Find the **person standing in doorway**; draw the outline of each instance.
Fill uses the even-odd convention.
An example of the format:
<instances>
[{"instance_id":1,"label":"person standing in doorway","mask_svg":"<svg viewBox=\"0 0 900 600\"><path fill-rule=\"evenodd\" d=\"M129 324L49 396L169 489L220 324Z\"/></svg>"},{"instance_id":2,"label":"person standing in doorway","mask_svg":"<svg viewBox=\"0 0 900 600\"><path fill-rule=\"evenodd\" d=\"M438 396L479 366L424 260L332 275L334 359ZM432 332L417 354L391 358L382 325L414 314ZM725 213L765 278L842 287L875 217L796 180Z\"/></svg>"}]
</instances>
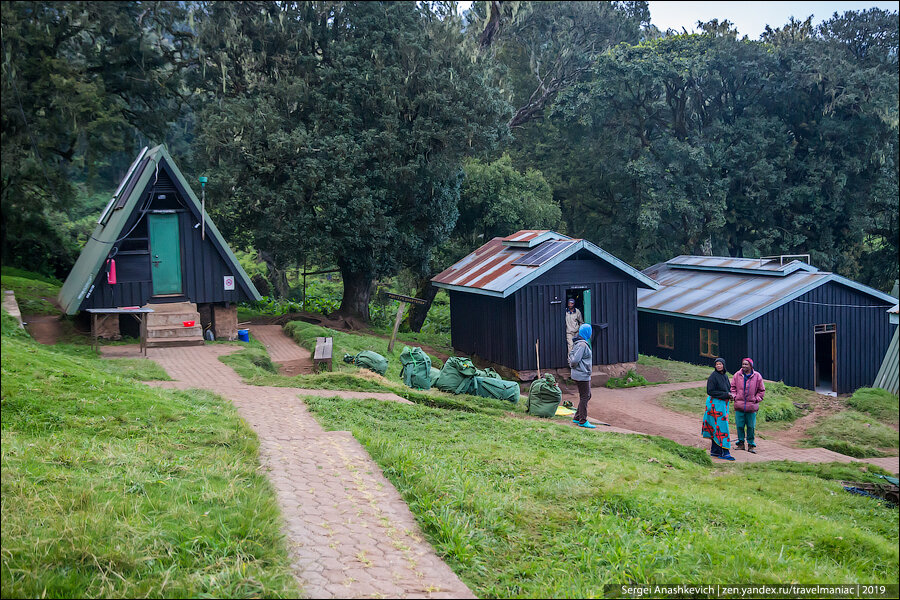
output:
<instances>
[{"instance_id":1,"label":"person standing in doorway","mask_svg":"<svg viewBox=\"0 0 900 600\"><path fill-rule=\"evenodd\" d=\"M572 352L574 343L573 339L578 335L579 329L584 323L582 312L576 307L574 298L568 298L566 308L565 318L566 326L567 351L570 356Z\"/></svg>"},{"instance_id":2,"label":"person standing in doorway","mask_svg":"<svg viewBox=\"0 0 900 600\"><path fill-rule=\"evenodd\" d=\"M592 334L592 327L587 324L582 324L578 331L568 358L571 369L571 377L576 383L579 393L579 404L573 421L577 426L592 429L597 427L587 420L587 408L591 395L592 353L590 342Z\"/></svg>"},{"instance_id":3,"label":"person standing in doorway","mask_svg":"<svg viewBox=\"0 0 900 600\"><path fill-rule=\"evenodd\" d=\"M734 375L730 390L735 402L735 423L738 435L738 440L735 446L735 450L744 450L745 438L747 443L747 452L756 453L755 433L756 423L756 418L760 402L764 399L765 388L763 379L759 372L754 369L754 364L752 358L743 358L741 370Z\"/></svg>"},{"instance_id":4,"label":"person standing in doorway","mask_svg":"<svg viewBox=\"0 0 900 600\"><path fill-rule=\"evenodd\" d=\"M709 377L707 383L707 391L708 395L704 417L701 430L702 436L711 440L710 456L725 460L735 460L730 454L730 450L728 415L728 406L732 396L730 392L730 383L723 358L715 358L715 371Z\"/></svg>"}]
</instances>

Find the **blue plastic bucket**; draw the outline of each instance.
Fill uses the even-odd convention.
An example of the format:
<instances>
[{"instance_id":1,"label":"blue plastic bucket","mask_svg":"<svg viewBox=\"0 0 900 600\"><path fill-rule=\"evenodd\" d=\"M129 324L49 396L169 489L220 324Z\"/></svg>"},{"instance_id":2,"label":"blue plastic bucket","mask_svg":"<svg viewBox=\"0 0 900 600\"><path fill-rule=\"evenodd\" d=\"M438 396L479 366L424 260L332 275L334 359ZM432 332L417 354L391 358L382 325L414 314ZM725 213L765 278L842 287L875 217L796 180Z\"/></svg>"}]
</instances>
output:
<instances>
[{"instance_id":1,"label":"blue plastic bucket","mask_svg":"<svg viewBox=\"0 0 900 600\"><path fill-rule=\"evenodd\" d=\"M238 332L238 337L240 341L245 342L250 342L249 329L239 329Z\"/></svg>"}]
</instances>

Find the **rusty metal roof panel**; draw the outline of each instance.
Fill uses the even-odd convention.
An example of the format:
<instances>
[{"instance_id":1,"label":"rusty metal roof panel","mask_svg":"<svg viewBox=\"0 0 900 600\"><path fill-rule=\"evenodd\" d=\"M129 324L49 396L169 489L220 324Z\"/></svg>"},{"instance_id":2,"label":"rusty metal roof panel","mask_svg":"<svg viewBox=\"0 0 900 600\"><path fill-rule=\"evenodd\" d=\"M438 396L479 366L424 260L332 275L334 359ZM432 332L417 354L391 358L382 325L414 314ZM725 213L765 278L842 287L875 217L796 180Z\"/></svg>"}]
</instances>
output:
<instances>
[{"instance_id":1,"label":"rusty metal roof panel","mask_svg":"<svg viewBox=\"0 0 900 600\"><path fill-rule=\"evenodd\" d=\"M637 280L641 287L656 288L657 284L650 278L585 240L571 239L551 231L537 231L525 230L506 238L494 238L433 278L432 282L439 287L501 297L506 297L580 250L585 250ZM514 238L516 242L528 239L541 240L541 244L563 241L570 242L541 264L515 264L532 250L526 245L509 246L507 241Z\"/></svg>"}]
</instances>

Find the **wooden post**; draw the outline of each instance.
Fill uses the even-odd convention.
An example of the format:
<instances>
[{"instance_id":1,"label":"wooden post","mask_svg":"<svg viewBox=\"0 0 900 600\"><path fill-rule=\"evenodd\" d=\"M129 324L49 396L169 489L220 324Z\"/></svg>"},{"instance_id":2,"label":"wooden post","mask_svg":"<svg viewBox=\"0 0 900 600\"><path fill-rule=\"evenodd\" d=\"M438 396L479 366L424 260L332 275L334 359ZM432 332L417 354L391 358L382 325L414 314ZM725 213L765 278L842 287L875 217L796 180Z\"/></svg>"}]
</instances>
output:
<instances>
[{"instance_id":1,"label":"wooden post","mask_svg":"<svg viewBox=\"0 0 900 600\"><path fill-rule=\"evenodd\" d=\"M415 304L424 305L428 304L425 300L413 297L388 292L384 292L384 296L390 299L398 300L400 303L396 317L392 335L388 348L388 352L392 352L405 306L405 304Z\"/></svg>"},{"instance_id":2,"label":"wooden post","mask_svg":"<svg viewBox=\"0 0 900 600\"><path fill-rule=\"evenodd\" d=\"M388 348L388 352L392 354L395 342L395 341L399 328L402 318L405 306L405 302L400 302L396 316L392 334L389 344Z\"/></svg>"}]
</instances>

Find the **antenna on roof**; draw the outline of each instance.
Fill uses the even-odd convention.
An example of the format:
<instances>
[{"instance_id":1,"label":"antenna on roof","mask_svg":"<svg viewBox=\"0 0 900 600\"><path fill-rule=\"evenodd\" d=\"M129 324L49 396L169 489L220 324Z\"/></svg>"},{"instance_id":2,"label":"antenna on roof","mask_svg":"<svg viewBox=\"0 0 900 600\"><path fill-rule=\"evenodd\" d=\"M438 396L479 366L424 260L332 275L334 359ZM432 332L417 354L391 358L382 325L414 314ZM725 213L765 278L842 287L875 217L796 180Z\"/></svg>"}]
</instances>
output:
<instances>
[{"instance_id":1,"label":"antenna on roof","mask_svg":"<svg viewBox=\"0 0 900 600\"><path fill-rule=\"evenodd\" d=\"M201 193L202 197L201 208L201 240L205 240L205 186L208 180L207 176L201 176L198 178L201 185Z\"/></svg>"}]
</instances>

